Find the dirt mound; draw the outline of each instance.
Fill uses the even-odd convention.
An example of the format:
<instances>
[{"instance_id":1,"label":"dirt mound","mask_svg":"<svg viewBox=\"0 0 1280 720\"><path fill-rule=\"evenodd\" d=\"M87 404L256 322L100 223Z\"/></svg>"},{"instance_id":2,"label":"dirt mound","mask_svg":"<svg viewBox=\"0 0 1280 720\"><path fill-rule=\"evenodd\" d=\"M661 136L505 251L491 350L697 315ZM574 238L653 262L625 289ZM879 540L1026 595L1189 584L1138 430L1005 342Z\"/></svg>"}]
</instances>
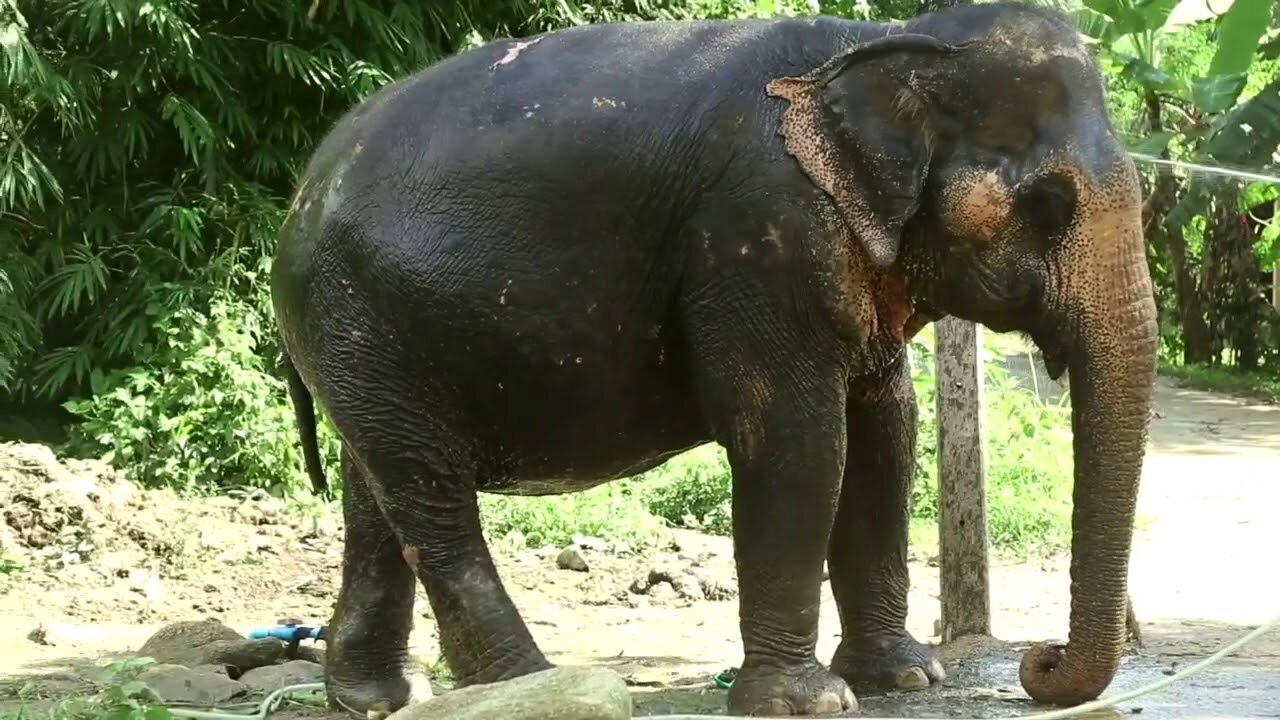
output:
<instances>
[{"instance_id":1,"label":"dirt mound","mask_svg":"<svg viewBox=\"0 0 1280 720\"><path fill-rule=\"evenodd\" d=\"M130 483L125 475L100 461L60 458L49 448L39 444L0 443L0 560L11 585L21 585L36 603L41 589L89 590L76 600L92 605L124 598L161 599L178 579L197 581L202 588L218 575L214 570L284 553L288 545L313 541L322 533L331 539L340 533L340 519L331 513L307 517L285 511L283 502L263 494L242 493L235 497L187 498L165 489L142 489Z\"/></svg>"}]
</instances>

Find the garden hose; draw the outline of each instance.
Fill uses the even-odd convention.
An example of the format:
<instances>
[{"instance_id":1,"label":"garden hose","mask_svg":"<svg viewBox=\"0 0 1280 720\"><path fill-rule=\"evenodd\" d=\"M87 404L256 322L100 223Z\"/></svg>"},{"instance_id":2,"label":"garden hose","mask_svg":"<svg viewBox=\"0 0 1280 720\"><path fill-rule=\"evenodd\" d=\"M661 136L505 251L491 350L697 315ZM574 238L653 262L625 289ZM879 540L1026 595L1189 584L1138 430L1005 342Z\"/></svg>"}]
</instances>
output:
<instances>
[{"instance_id":1,"label":"garden hose","mask_svg":"<svg viewBox=\"0 0 1280 720\"><path fill-rule=\"evenodd\" d=\"M1149 694L1202 671L1279 625L1279 614L1212 655L1171 675L1141 687L1112 696L1068 708L1019 717L1015 720L1063 720L1110 707ZM196 720L265 720L287 696L299 693L321 691L325 688L324 683L309 683L284 687L269 694L252 714L236 713L178 708L170 708L171 716ZM747 720L744 716L689 714L647 715L652 720ZM715 674L712 681L719 687L731 687L735 672L731 669ZM918 720L911 718L898 718L894 720ZM974 718L969 720L989 720L984 718Z\"/></svg>"}]
</instances>

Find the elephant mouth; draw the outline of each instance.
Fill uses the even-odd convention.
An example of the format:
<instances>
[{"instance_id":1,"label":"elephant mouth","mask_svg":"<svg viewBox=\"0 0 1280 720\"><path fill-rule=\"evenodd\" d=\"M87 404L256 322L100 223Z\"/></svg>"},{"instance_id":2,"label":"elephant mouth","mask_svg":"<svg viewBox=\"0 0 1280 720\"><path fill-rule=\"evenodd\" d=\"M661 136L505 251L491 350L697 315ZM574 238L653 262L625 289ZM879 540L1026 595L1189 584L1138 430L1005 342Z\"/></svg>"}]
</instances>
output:
<instances>
[{"instance_id":1,"label":"elephant mouth","mask_svg":"<svg viewBox=\"0 0 1280 720\"><path fill-rule=\"evenodd\" d=\"M1039 351L1043 366L1050 379L1057 382L1066 372L1070 363L1070 354L1066 345L1052 332L1047 332L1042 329L1030 333L1031 339Z\"/></svg>"},{"instance_id":2,"label":"elephant mouth","mask_svg":"<svg viewBox=\"0 0 1280 720\"><path fill-rule=\"evenodd\" d=\"M1042 350L1041 354L1043 363L1046 371L1051 380L1058 381L1066 371L1068 364L1066 360L1060 355L1050 353Z\"/></svg>"}]
</instances>

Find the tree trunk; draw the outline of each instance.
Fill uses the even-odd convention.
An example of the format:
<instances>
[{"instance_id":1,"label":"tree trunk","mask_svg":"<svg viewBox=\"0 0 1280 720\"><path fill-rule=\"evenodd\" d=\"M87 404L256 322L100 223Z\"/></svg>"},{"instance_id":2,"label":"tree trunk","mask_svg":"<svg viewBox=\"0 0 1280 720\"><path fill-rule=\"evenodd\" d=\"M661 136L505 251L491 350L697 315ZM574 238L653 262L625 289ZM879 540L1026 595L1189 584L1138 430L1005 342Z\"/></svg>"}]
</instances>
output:
<instances>
[{"instance_id":1,"label":"tree trunk","mask_svg":"<svg viewBox=\"0 0 1280 720\"><path fill-rule=\"evenodd\" d=\"M1171 261L1178 322L1183 331L1183 361L1187 364L1200 364L1208 362L1212 358L1211 337L1205 318L1200 289L1188 265L1186 240L1181 227L1173 228L1166 225L1164 220L1177 201L1180 180L1170 172L1160 172L1143 208L1143 221L1146 238L1158 249L1167 253ZM1160 131L1163 127L1160 99L1149 91L1144 98L1148 132ZM1168 159L1167 149L1161 153L1161 157Z\"/></svg>"}]
</instances>

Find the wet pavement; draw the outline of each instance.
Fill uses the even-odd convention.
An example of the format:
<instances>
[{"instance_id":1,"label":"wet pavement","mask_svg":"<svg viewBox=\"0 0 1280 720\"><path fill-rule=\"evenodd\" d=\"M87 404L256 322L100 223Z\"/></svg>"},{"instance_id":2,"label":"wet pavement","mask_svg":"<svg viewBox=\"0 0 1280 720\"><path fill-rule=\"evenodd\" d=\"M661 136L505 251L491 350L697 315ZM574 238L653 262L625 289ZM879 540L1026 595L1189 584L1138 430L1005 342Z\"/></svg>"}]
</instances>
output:
<instances>
[{"instance_id":1,"label":"wet pavement","mask_svg":"<svg viewBox=\"0 0 1280 720\"><path fill-rule=\"evenodd\" d=\"M1018 717L1042 713L1052 709L1032 702L1018 684L1018 666L1024 645L988 641L942 653L950 674L943 687L929 692L862 698L862 715L871 717L986 718ZM1115 707L1078 716L1095 720L1139 716L1146 720L1229 718L1280 718L1280 664L1264 658L1235 659L1230 657L1200 673ZM1146 652L1128 656L1103 698L1158 682L1202 657L1164 656Z\"/></svg>"},{"instance_id":2,"label":"wet pavement","mask_svg":"<svg viewBox=\"0 0 1280 720\"><path fill-rule=\"evenodd\" d=\"M859 716L882 718L952 718L969 720L1028 717L1056 709L1032 702L1018 684L1018 666L1025 644L1013 644L991 639L963 638L938 652L949 670L944 685L919 692L859 696ZM1225 718L1280 718L1280 658L1273 656L1250 657L1248 646L1240 651L1242 657L1229 657L1199 673L1118 706L1075 716L1089 720L1108 720L1139 717L1143 720L1215 720ZM637 689L635 717L682 713L724 714L725 692L701 684L649 690ZM1162 680L1219 649L1215 646L1201 655L1164 655L1146 651L1130 652L1103 699Z\"/></svg>"}]
</instances>

